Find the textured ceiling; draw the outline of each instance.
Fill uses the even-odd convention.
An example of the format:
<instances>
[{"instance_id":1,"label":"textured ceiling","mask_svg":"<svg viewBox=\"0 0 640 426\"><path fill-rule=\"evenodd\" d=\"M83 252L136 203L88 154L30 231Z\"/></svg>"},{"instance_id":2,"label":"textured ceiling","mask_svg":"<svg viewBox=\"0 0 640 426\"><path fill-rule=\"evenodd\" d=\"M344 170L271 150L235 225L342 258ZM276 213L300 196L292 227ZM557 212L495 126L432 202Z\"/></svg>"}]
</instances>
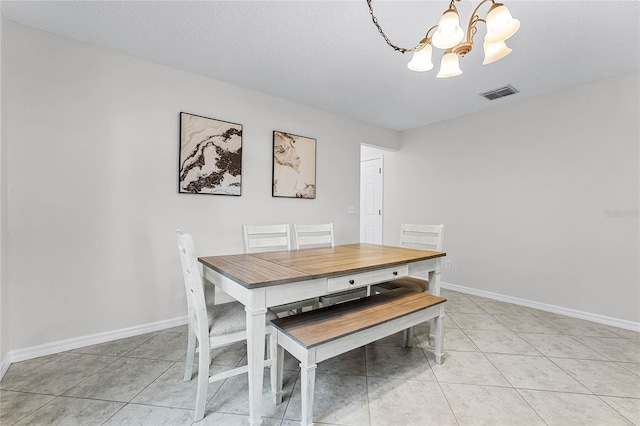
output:
<instances>
[{"instance_id":1,"label":"textured ceiling","mask_svg":"<svg viewBox=\"0 0 640 426\"><path fill-rule=\"evenodd\" d=\"M391 129L405 130L471 113L640 68L640 1L505 1L513 16L521 21L520 31L506 42L514 52L500 61L483 67L482 39L486 28L481 24L473 51L461 60L462 76L446 79L436 79L442 52L434 48L434 70L416 74L405 67L411 56L401 54L388 47L372 23L366 1L117 1L3 1L0 6L7 19L68 37L255 90ZM378 20L393 43L406 47L414 46L448 6L448 1L392 1L374 0L373 5ZM512 85L521 92L508 98L489 101L477 95L507 84ZM463 0L457 4L464 26L478 1ZM481 7L481 18L486 16L488 4Z\"/></svg>"}]
</instances>

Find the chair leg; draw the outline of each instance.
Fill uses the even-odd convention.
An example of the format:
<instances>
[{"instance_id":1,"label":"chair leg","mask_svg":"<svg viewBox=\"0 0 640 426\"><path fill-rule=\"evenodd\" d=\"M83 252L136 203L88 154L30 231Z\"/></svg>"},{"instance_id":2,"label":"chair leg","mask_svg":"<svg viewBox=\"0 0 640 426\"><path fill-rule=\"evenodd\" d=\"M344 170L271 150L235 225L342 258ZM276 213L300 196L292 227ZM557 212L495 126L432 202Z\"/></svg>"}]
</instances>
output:
<instances>
[{"instance_id":1,"label":"chair leg","mask_svg":"<svg viewBox=\"0 0 640 426\"><path fill-rule=\"evenodd\" d=\"M186 381L190 381L192 378L193 365L195 357L196 343L196 338L195 334L192 329L190 323L188 326L188 335L187 352L185 364L185 370L183 380Z\"/></svg>"},{"instance_id":2,"label":"chair leg","mask_svg":"<svg viewBox=\"0 0 640 426\"><path fill-rule=\"evenodd\" d=\"M278 345L277 338L277 333L275 329L269 337L270 357L272 361L270 375L271 373L271 383L273 400L275 405L282 403L282 397L284 357L284 349Z\"/></svg>"},{"instance_id":3,"label":"chair leg","mask_svg":"<svg viewBox=\"0 0 640 426\"><path fill-rule=\"evenodd\" d=\"M413 329L411 326L410 328L403 330L402 347L407 348L411 348L412 346Z\"/></svg>"},{"instance_id":4,"label":"chair leg","mask_svg":"<svg viewBox=\"0 0 640 426\"><path fill-rule=\"evenodd\" d=\"M202 347L203 345L201 341L201 350L199 352L199 364L196 402L194 420L196 422L204 418L208 390L209 378L210 353L208 349L208 342L206 342L207 347Z\"/></svg>"}]
</instances>

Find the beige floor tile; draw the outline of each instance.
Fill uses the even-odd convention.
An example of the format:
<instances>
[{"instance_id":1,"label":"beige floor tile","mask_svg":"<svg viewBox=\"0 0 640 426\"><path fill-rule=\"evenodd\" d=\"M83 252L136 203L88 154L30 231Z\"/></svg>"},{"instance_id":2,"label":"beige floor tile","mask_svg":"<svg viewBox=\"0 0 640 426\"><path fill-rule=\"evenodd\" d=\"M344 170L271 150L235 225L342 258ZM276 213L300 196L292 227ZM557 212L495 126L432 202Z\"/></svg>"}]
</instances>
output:
<instances>
[{"instance_id":1,"label":"beige floor tile","mask_svg":"<svg viewBox=\"0 0 640 426\"><path fill-rule=\"evenodd\" d=\"M5 425L12 425L36 410L42 407L56 398L55 396L9 391L0 390L0 424Z\"/></svg>"},{"instance_id":2,"label":"beige floor tile","mask_svg":"<svg viewBox=\"0 0 640 426\"><path fill-rule=\"evenodd\" d=\"M100 344L80 348L70 351L72 353L78 353L100 355L122 356L144 343L148 341L159 333L148 333L142 335L130 337Z\"/></svg>"},{"instance_id":3,"label":"beige floor tile","mask_svg":"<svg viewBox=\"0 0 640 426\"><path fill-rule=\"evenodd\" d=\"M60 395L108 365L118 360L116 357L108 356L81 354L63 353L39 367L22 374L19 368L15 374L10 374L12 369L6 374L1 383L2 389L54 395Z\"/></svg>"},{"instance_id":4,"label":"beige floor tile","mask_svg":"<svg viewBox=\"0 0 640 426\"><path fill-rule=\"evenodd\" d=\"M364 425L369 424L369 404L367 396L367 378L363 376L338 375L323 373L318 373L316 377L313 410L313 421L319 423L331 423L345 425ZM284 418L290 420L301 420L301 410L300 381L298 380L291 396Z\"/></svg>"},{"instance_id":5,"label":"beige floor tile","mask_svg":"<svg viewBox=\"0 0 640 426\"><path fill-rule=\"evenodd\" d=\"M507 327L497 320L490 314L477 314L455 313L449 313L449 315L454 322L463 330L483 330L506 331L510 331Z\"/></svg>"},{"instance_id":6,"label":"beige floor tile","mask_svg":"<svg viewBox=\"0 0 640 426\"><path fill-rule=\"evenodd\" d=\"M363 376L366 374L365 367L365 348L361 347L340 355L318 363L317 372L329 372L333 374L340 374L359 375Z\"/></svg>"},{"instance_id":7,"label":"beige floor tile","mask_svg":"<svg viewBox=\"0 0 640 426\"><path fill-rule=\"evenodd\" d=\"M446 329L444 332L444 351L480 351L478 347L471 341L465 332L460 329ZM428 328L416 328L416 337L421 347L427 351L433 351L433 346L429 345Z\"/></svg>"},{"instance_id":8,"label":"beige floor tile","mask_svg":"<svg viewBox=\"0 0 640 426\"><path fill-rule=\"evenodd\" d=\"M425 354L421 348L409 348L376 346L368 345L366 348L366 375L372 377L386 377L390 378L432 381L436 380Z\"/></svg>"},{"instance_id":9,"label":"beige floor tile","mask_svg":"<svg viewBox=\"0 0 640 426\"><path fill-rule=\"evenodd\" d=\"M482 385L493 386L505 386L510 387L509 383L491 363L487 359L484 354L477 352L468 352L450 351L445 354L443 363L439 365L435 363L434 357L428 358L435 376L439 382Z\"/></svg>"},{"instance_id":10,"label":"beige floor tile","mask_svg":"<svg viewBox=\"0 0 640 426\"><path fill-rule=\"evenodd\" d=\"M64 397L60 396L15 424L20 426L49 425L95 425L102 424L121 409L126 404L116 402Z\"/></svg>"},{"instance_id":11,"label":"beige floor tile","mask_svg":"<svg viewBox=\"0 0 640 426\"><path fill-rule=\"evenodd\" d=\"M520 389L520 393L549 426L556 426L605 425L609 426L620 425L632 425L629 421L595 395L542 391L524 390Z\"/></svg>"},{"instance_id":12,"label":"beige floor tile","mask_svg":"<svg viewBox=\"0 0 640 426\"><path fill-rule=\"evenodd\" d=\"M598 352L611 360L625 362L640 363L640 340L617 338L604 338L579 336L575 338L585 345Z\"/></svg>"},{"instance_id":13,"label":"beige floor tile","mask_svg":"<svg viewBox=\"0 0 640 426\"><path fill-rule=\"evenodd\" d=\"M561 334L558 329L549 324L542 319L534 316L510 315L495 315L493 317L512 331L517 332L541 333L557 335Z\"/></svg>"},{"instance_id":14,"label":"beige floor tile","mask_svg":"<svg viewBox=\"0 0 640 426\"><path fill-rule=\"evenodd\" d=\"M550 325L557 329L559 333L577 336L600 337L619 337L599 324L589 321L573 318L551 317L541 318Z\"/></svg>"},{"instance_id":15,"label":"beige floor tile","mask_svg":"<svg viewBox=\"0 0 640 426\"><path fill-rule=\"evenodd\" d=\"M526 341L544 355L550 357L576 358L585 359L606 360L607 358L581 343L573 337L568 335L555 335L532 333L518 333L520 337Z\"/></svg>"},{"instance_id":16,"label":"beige floor tile","mask_svg":"<svg viewBox=\"0 0 640 426\"><path fill-rule=\"evenodd\" d=\"M124 402L129 402L155 380L171 367L174 363L169 361L129 358L121 358L67 391L63 395Z\"/></svg>"},{"instance_id":17,"label":"beige floor tile","mask_svg":"<svg viewBox=\"0 0 640 426\"><path fill-rule=\"evenodd\" d=\"M615 363L611 362L588 360L581 360L561 358L551 358L552 361L576 379L594 393L601 396L612 396L636 398L640 398L640 381L637 376Z\"/></svg>"},{"instance_id":18,"label":"beige floor tile","mask_svg":"<svg viewBox=\"0 0 640 426\"><path fill-rule=\"evenodd\" d=\"M438 384L432 383L408 380L373 378L368 379L368 394L371 417L370 425L457 425L456 420Z\"/></svg>"},{"instance_id":19,"label":"beige floor tile","mask_svg":"<svg viewBox=\"0 0 640 426\"><path fill-rule=\"evenodd\" d=\"M490 301L486 302L481 302L477 304L488 313L494 315L524 316L532 316L532 314L522 307L512 304L503 302L495 301Z\"/></svg>"},{"instance_id":20,"label":"beige floor tile","mask_svg":"<svg viewBox=\"0 0 640 426\"><path fill-rule=\"evenodd\" d=\"M198 364L196 360L194 364L192 378L190 381L183 381L184 369L184 363L180 362L175 364L149 385L132 400L131 403L154 405L174 408L195 409L195 405L197 390L197 382ZM224 381L209 383L207 394L207 402L222 385ZM211 365L210 370L210 374L214 374L229 370L228 366Z\"/></svg>"},{"instance_id":21,"label":"beige floor tile","mask_svg":"<svg viewBox=\"0 0 640 426\"><path fill-rule=\"evenodd\" d=\"M616 364L630 371L639 376L640 376L640 363L621 363L619 362Z\"/></svg>"},{"instance_id":22,"label":"beige floor tile","mask_svg":"<svg viewBox=\"0 0 640 426\"><path fill-rule=\"evenodd\" d=\"M637 426L640 426L640 399L627 398L613 397L607 397L601 396L600 398L621 414L627 419Z\"/></svg>"},{"instance_id":23,"label":"beige floor tile","mask_svg":"<svg viewBox=\"0 0 640 426\"><path fill-rule=\"evenodd\" d=\"M492 354L490 353L485 355L513 386L517 388L583 393L590 393L588 389L586 388L556 365L545 357L520 355Z\"/></svg>"},{"instance_id":24,"label":"beige floor tile","mask_svg":"<svg viewBox=\"0 0 640 426\"><path fill-rule=\"evenodd\" d=\"M543 421L518 393L515 389L509 388L468 385L451 384L442 383L441 387L460 425L485 425L489 426L498 425L544 425Z\"/></svg>"},{"instance_id":25,"label":"beige floor tile","mask_svg":"<svg viewBox=\"0 0 640 426\"><path fill-rule=\"evenodd\" d=\"M208 403L206 407L206 412L219 412L249 416L249 401L248 378L248 374L242 374L226 379L222 385ZM270 368L264 369L262 393L262 415L267 417L282 418L287 407L286 403L275 405L272 398L270 380ZM289 371L285 370L283 376L283 401L289 400L298 375L298 371Z\"/></svg>"},{"instance_id":26,"label":"beige floor tile","mask_svg":"<svg viewBox=\"0 0 640 426\"><path fill-rule=\"evenodd\" d=\"M133 404L128 404L107 421L104 426L131 426L135 425L176 426L190 426L193 422L194 411L183 409Z\"/></svg>"},{"instance_id":27,"label":"beige floor tile","mask_svg":"<svg viewBox=\"0 0 640 426\"><path fill-rule=\"evenodd\" d=\"M187 333L165 332L160 332L148 340L127 353L125 356L135 358L154 359L172 361L176 361L180 359L186 354L187 346Z\"/></svg>"},{"instance_id":28,"label":"beige floor tile","mask_svg":"<svg viewBox=\"0 0 640 426\"><path fill-rule=\"evenodd\" d=\"M537 355L541 355L538 351L515 333L508 331L465 330L465 333L478 348L483 352L501 353L510 354Z\"/></svg>"}]
</instances>

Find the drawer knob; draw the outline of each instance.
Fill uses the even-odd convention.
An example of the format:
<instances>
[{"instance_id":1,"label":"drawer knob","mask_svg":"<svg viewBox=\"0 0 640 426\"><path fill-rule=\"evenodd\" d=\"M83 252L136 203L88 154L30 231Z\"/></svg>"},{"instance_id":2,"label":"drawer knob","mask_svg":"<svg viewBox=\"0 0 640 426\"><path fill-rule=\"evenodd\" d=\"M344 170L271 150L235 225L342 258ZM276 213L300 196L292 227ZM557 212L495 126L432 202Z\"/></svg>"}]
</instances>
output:
<instances>
[{"instance_id":1,"label":"drawer knob","mask_svg":"<svg viewBox=\"0 0 640 426\"><path fill-rule=\"evenodd\" d=\"M349 284L351 285L355 284L355 281L353 280L349 280Z\"/></svg>"},{"instance_id":2,"label":"drawer knob","mask_svg":"<svg viewBox=\"0 0 640 426\"><path fill-rule=\"evenodd\" d=\"M393 275L396 276L398 275L398 272L397 271L393 271Z\"/></svg>"}]
</instances>

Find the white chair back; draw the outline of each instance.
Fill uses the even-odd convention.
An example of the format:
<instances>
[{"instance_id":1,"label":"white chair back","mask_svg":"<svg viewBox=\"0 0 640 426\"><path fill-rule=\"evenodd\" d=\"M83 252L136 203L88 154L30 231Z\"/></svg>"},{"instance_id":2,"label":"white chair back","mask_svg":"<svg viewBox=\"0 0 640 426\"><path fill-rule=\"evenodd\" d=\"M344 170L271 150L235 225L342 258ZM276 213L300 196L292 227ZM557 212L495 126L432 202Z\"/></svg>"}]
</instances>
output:
<instances>
[{"instance_id":1,"label":"white chair back","mask_svg":"<svg viewBox=\"0 0 640 426\"><path fill-rule=\"evenodd\" d=\"M401 226L400 247L413 248L432 251L442 251L443 243L444 225L430 225L408 224L403 223Z\"/></svg>"},{"instance_id":2,"label":"white chair back","mask_svg":"<svg viewBox=\"0 0 640 426\"><path fill-rule=\"evenodd\" d=\"M208 346L209 330L208 318L203 283L200 271L200 266L195 255L194 244L191 235L183 233L179 228L176 232L177 236L178 246L182 267L188 306L188 318L189 324L199 342Z\"/></svg>"},{"instance_id":3,"label":"white chair back","mask_svg":"<svg viewBox=\"0 0 640 426\"><path fill-rule=\"evenodd\" d=\"M293 235L294 239L294 249L329 246L334 247L334 241L333 226L331 222L327 224L304 225L294 224L294 231Z\"/></svg>"},{"instance_id":4,"label":"white chair back","mask_svg":"<svg viewBox=\"0 0 640 426\"><path fill-rule=\"evenodd\" d=\"M268 225L264 226L248 225L243 225L243 234L244 252L248 254L252 253L268 251L287 250L291 250L290 228L288 224L283 224L279 225Z\"/></svg>"}]
</instances>

